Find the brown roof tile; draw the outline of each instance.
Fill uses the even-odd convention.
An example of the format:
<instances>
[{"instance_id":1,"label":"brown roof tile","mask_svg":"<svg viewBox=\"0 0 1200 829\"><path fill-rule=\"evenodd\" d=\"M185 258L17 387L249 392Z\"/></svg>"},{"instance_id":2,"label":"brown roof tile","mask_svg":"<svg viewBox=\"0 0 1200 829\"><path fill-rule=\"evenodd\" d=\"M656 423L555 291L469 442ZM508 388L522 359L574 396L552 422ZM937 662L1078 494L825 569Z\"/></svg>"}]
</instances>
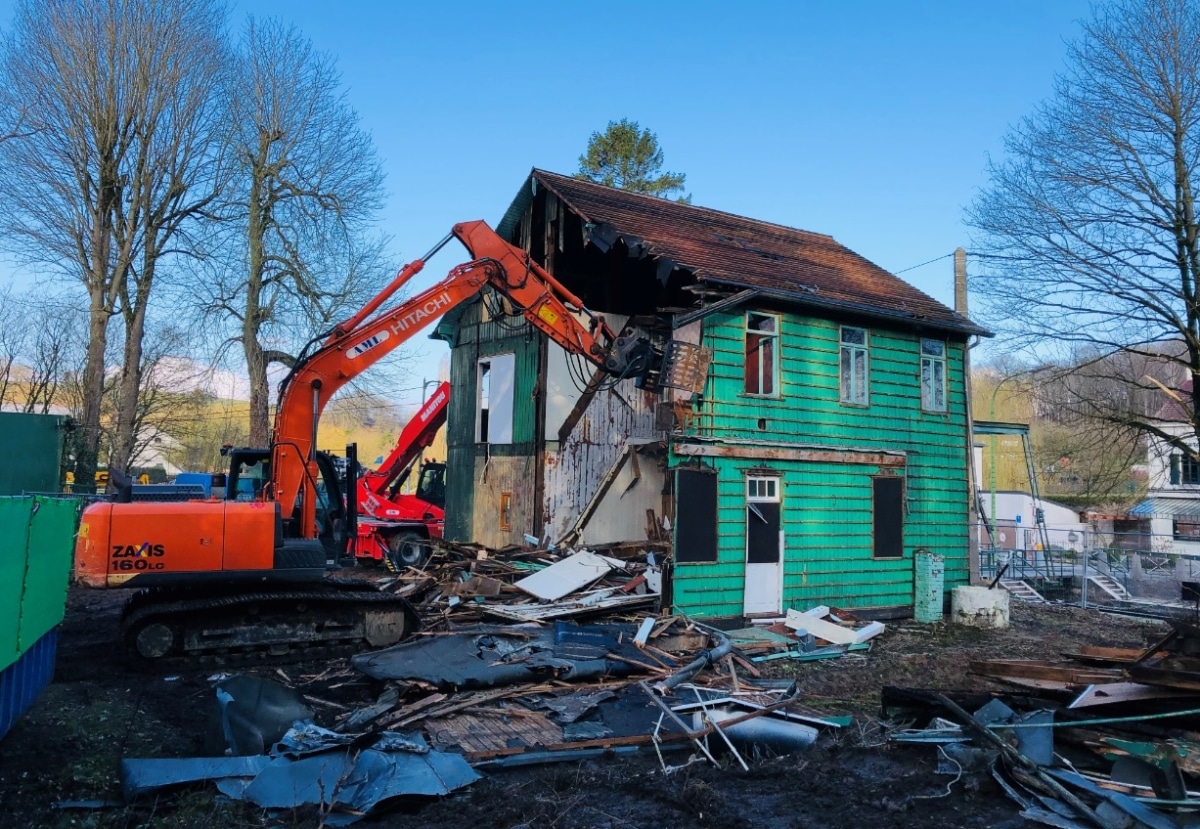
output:
<instances>
[{"instance_id":1,"label":"brown roof tile","mask_svg":"<svg viewBox=\"0 0 1200 829\"><path fill-rule=\"evenodd\" d=\"M988 335L986 331L914 287L836 242L832 237L664 199L629 192L537 169L530 176L554 193L587 222L610 226L627 241L644 241L650 255L668 259L694 273L699 280L762 290L806 305L841 309L902 320L917 325ZM532 193L528 182L501 225L511 221Z\"/></svg>"}]
</instances>

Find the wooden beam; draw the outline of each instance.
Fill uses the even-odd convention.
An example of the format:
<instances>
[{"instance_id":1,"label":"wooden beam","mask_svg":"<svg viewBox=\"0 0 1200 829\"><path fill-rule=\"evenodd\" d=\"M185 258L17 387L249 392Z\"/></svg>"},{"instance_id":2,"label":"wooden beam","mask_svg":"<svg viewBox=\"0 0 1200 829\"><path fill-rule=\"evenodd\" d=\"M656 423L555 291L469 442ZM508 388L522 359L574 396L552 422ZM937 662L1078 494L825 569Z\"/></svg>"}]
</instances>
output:
<instances>
[{"instance_id":1,"label":"wooden beam","mask_svg":"<svg viewBox=\"0 0 1200 829\"><path fill-rule=\"evenodd\" d=\"M596 368L593 373L580 397L560 428L557 438L561 444L567 440L594 397L603 379L607 376L602 369Z\"/></svg>"},{"instance_id":2,"label":"wooden beam","mask_svg":"<svg viewBox=\"0 0 1200 829\"><path fill-rule=\"evenodd\" d=\"M873 465L883 467L903 467L906 463L905 455L855 450L842 450L834 448L791 448L769 445L739 445L679 443L674 446L675 454L694 457L717 457L756 460L776 460Z\"/></svg>"}]
</instances>

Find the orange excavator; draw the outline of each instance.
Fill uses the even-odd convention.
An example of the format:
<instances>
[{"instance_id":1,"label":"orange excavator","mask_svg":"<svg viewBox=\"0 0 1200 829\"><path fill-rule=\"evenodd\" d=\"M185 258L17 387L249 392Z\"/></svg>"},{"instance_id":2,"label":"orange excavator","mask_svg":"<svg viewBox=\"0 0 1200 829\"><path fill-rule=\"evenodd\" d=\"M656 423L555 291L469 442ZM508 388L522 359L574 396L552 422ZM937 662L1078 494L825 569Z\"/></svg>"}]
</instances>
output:
<instances>
[{"instance_id":1,"label":"orange excavator","mask_svg":"<svg viewBox=\"0 0 1200 829\"><path fill-rule=\"evenodd\" d=\"M415 615L402 599L338 577L335 569L356 533L356 488L344 500L332 458L316 450L317 423L328 401L341 388L449 310L489 288L502 295L519 315L571 354L578 354L615 379L637 377L653 389L682 343L655 343L655 335L626 330L619 335L524 251L504 241L484 221L460 223L430 253L404 267L391 283L354 315L306 347L281 388L270 448L231 449L225 500L97 502L84 509L75 549L75 579L89 587L138 589L122 614L122 637L128 653L145 660L245 651L279 652L355 642L380 647L400 640L415 627ZM389 309L380 310L452 237L463 243L473 260L453 268L442 281Z\"/></svg>"},{"instance_id":2,"label":"orange excavator","mask_svg":"<svg viewBox=\"0 0 1200 829\"><path fill-rule=\"evenodd\" d=\"M356 535L353 540L355 556L361 561L381 561L394 571L421 564L430 551L430 539L441 538L444 526L445 482L446 463L427 461L419 466L415 493L402 493L398 490L408 478L424 450L430 446L437 432L446 422L450 396L450 383L442 382L401 432L393 449L376 470L367 472L358 478L357 489L358 518Z\"/></svg>"}]
</instances>

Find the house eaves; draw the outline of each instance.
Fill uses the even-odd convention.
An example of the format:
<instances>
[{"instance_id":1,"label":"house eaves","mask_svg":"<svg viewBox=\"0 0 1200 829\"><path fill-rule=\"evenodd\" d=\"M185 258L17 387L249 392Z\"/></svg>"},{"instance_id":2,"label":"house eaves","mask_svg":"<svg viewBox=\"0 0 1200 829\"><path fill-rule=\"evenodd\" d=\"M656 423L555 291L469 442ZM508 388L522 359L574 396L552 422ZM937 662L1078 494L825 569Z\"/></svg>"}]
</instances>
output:
<instances>
[{"instance_id":1,"label":"house eaves","mask_svg":"<svg viewBox=\"0 0 1200 829\"><path fill-rule=\"evenodd\" d=\"M691 273L697 281L732 291L752 289L767 297L795 305L890 321L919 328L988 336L992 333L835 241L832 237L650 196L628 192L534 168L496 228L504 238L511 238L540 186L551 192L583 221L588 240L604 250L620 238L633 255L657 257L661 270L682 269Z\"/></svg>"}]
</instances>

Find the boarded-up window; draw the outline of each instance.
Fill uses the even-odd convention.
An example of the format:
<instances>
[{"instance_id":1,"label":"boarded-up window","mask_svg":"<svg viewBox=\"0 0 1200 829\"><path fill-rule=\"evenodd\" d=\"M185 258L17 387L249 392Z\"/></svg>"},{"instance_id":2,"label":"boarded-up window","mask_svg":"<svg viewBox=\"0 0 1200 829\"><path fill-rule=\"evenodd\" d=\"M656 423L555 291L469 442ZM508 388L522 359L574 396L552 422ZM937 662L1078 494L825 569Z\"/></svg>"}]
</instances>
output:
<instances>
[{"instance_id":1,"label":"boarded-up window","mask_svg":"<svg viewBox=\"0 0 1200 829\"><path fill-rule=\"evenodd\" d=\"M746 317L745 348L745 374L744 389L747 394L766 396L776 396L778 385L779 321L777 316L750 312Z\"/></svg>"},{"instance_id":2,"label":"boarded-up window","mask_svg":"<svg viewBox=\"0 0 1200 829\"><path fill-rule=\"evenodd\" d=\"M675 486L674 560L678 563L713 562L717 561L717 476L711 473L693 470L680 469L676 471Z\"/></svg>"},{"instance_id":3,"label":"boarded-up window","mask_svg":"<svg viewBox=\"0 0 1200 829\"><path fill-rule=\"evenodd\" d=\"M898 477L875 477L873 481L873 557L878 558L898 558L903 556L903 480Z\"/></svg>"},{"instance_id":4,"label":"boarded-up window","mask_svg":"<svg viewBox=\"0 0 1200 829\"><path fill-rule=\"evenodd\" d=\"M477 394L476 443L511 444L513 440L513 399L515 358L512 353L488 356L479 360L477 372Z\"/></svg>"}]
</instances>

